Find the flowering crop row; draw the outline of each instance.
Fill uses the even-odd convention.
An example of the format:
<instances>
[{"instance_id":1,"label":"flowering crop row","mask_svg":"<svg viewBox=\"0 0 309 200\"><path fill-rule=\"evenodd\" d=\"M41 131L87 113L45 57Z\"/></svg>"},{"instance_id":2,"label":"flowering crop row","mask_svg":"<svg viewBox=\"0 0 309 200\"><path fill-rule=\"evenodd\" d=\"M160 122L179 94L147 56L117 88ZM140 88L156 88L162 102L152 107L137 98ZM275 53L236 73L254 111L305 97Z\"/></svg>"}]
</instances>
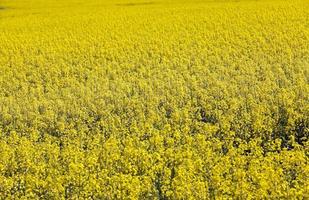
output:
<instances>
[{"instance_id":1,"label":"flowering crop row","mask_svg":"<svg viewBox=\"0 0 309 200\"><path fill-rule=\"evenodd\" d=\"M309 0L211 1L155 0L151 1L133 0L86 0L14 0L2 0L0 7L0 199L309 199L309 191Z\"/></svg>"}]
</instances>

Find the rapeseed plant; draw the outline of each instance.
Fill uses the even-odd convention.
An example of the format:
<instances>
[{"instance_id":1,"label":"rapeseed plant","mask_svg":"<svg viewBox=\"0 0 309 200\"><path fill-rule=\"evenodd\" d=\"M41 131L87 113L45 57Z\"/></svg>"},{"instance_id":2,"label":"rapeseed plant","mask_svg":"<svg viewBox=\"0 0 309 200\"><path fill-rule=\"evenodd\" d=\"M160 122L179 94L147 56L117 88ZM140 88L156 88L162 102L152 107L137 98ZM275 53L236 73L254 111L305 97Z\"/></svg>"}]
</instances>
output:
<instances>
[{"instance_id":1,"label":"rapeseed plant","mask_svg":"<svg viewBox=\"0 0 309 200\"><path fill-rule=\"evenodd\" d=\"M96 1L68 0L64 1L48 0L0 1L0 195L0 199L303 199L309 198L308 136L309 132L309 4L308 0L286 1L282 0L238 1L185 1L181 0L151 1L136 0Z\"/></svg>"}]
</instances>

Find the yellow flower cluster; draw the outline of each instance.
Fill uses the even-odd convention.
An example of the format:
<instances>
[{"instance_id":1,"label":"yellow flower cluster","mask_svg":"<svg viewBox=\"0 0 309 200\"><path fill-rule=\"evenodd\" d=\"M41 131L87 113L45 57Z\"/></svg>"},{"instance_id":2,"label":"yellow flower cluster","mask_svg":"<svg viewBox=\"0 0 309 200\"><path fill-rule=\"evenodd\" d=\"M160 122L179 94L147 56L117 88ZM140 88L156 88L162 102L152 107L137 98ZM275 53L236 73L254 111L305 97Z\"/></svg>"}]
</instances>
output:
<instances>
[{"instance_id":1,"label":"yellow flower cluster","mask_svg":"<svg viewBox=\"0 0 309 200\"><path fill-rule=\"evenodd\" d=\"M309 0L260 0L256 1L204 0L61 0L1 0L0 5L0 199L246 199L309 199Z\"/></svg>"}]
</instances>

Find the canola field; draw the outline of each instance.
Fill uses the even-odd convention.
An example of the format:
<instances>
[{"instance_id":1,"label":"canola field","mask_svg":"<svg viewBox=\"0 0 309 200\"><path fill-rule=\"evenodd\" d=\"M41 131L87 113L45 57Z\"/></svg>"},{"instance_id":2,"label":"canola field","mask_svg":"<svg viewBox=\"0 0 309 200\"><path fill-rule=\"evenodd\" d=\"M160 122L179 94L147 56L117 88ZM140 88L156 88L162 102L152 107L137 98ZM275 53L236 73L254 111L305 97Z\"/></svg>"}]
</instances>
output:
<instances>
[{"instance_id":1,"label":"canola field","mask_svg":"<svg viewBox=\"0 0 309 200\"><path fill-rule=\"evenodd\" d=\"M309 199L309 0L109 0L0 0L0 199L156 199L161 200L216 199Z\"/></svg>"}]
</instances>

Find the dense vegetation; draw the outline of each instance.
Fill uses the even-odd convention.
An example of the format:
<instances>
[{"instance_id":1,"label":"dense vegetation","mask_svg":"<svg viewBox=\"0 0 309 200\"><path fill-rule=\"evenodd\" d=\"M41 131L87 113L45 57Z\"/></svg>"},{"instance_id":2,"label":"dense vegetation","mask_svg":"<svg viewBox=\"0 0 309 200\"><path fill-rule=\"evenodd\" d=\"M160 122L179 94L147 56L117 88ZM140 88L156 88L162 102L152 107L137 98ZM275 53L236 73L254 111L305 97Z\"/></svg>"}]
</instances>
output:
<instances>
[{"instance_id":1,"label":"dense vegetation","mask_svg":"<svg viewBox=\"0 0 309 200\"><path fill-rule=\"evenodd\" d=\"M309 199L309 193L309 30L309 1L262 0L258 1L200 1L164 0L160 1L122 0L62 0L1 0L0 11L0 199L191 199Z\"/></svg>"}]
</instances>

